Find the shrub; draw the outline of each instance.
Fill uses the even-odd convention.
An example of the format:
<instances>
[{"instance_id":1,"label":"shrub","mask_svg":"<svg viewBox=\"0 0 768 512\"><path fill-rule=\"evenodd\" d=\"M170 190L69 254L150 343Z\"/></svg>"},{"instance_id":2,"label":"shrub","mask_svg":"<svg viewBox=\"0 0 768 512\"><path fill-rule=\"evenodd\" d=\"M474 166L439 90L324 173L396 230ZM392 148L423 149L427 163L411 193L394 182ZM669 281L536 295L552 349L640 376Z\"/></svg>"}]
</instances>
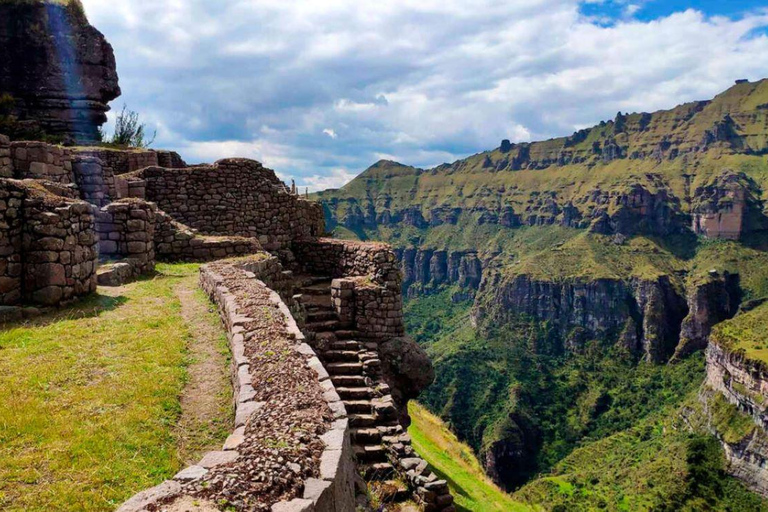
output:
<instances>
[{"instance_id":1,"label":"shrub","mask_svg":"<svg viewBox=\"0 0 768 512\"><path fill-rule=\"evenodd\" d=\"M112 136L107 138L102 131L102 140L107 144L124 147L146 148L152 145L156 137L156 130L150 139L146 138L146 125L140 122L138 113L132 110L128 110L125 104L116 119L115 129Z\"/></svg>"}]
</instances>

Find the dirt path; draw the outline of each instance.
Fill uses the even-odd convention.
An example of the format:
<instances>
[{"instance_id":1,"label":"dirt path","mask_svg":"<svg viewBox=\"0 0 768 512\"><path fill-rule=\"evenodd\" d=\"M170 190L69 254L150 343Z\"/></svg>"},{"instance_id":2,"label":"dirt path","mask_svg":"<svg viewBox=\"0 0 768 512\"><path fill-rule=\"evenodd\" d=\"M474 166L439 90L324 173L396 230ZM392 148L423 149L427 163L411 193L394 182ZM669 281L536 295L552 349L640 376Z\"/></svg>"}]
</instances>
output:
<instances>
[{"instance_id":1,"label":"dirt path","mask_svg":"<svg viewBox=\"0 0 768 512\"><path fill-rule=\"evenodd\" d=\"M213 449L219 449L231 429L232 417L231 403L232 391L229 375L228 349L224 328L221 324L219 318L197 288L196 277L185 279L174 289L181 303L181 314L189 331L192 335L188 348L189 356L188 379L181 397L181 406L182 412L178 427L179 450L183 461L188 464L196 463L204 452Z\"/></svg>"}]
</instances>

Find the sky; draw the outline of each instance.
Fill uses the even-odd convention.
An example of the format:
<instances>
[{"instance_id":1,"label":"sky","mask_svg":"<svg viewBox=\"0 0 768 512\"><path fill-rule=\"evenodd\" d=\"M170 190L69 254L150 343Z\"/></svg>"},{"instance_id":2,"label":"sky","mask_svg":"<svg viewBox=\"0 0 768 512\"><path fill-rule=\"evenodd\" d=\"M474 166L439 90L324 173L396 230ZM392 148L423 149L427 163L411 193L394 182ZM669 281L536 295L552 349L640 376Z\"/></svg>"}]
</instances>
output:
<instances>
[{"instance_id":1,"label":"sky","mask_svg":"<svg viewBox=\"0 0 768 512\"><path fill-rule=\"evenodd\" d=\"M714 96L742 78L755 80L768 77L768 6L757 0L328 0L83 0L90 22L104 33L115 49L123 95L111 104L116 112L124 105L140 114L150 131L158 131L154 147L177 150L189 163L210 162L227 157L252 157L311 191L339 187L382 158L426 168L497 147L502 139L523 142L567 135L623 112L652 111Z\"/></svg>"}]
</instances>

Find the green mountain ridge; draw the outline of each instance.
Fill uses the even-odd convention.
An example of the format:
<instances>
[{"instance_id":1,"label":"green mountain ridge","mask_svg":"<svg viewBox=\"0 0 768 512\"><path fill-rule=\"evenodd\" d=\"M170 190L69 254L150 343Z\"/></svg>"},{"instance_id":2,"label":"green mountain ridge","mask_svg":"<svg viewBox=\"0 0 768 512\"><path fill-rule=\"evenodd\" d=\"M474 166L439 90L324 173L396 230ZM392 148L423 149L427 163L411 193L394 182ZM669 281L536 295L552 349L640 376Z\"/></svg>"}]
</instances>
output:
<instances>
[{"instance_id":1,"label":"green mountain ridge","mask_svg":"<svg viewBox=\"0 0 768 512\"><path fill-rule=\"evenodd\" d=\"M709 425L699 404L705 373L702 351L714 326L738 314L738 305L768 297L768 218L763 200L768 180L768 81L741 82L709 101L694 102L651 114L620 114L613 120L559 139L522 144L502 143L501 147L427 170L381 160L341 189L316 193L325 208L327 226L339 237L389 241L400 259L404 276L408 330L431 354L438 378L420 400L477 453L486 472L501 486L516 491L515 498L546 510L672 510L670 503L682 510L764 510L766 505L727 475L731 463L711 436L726 424ZM721 324L716 332L744 333L743 322ZM754 326L760 310L747 321L749 333L764 332ZM747 349L760 352L764 346L750 338ZM631 457L634 470L615 471ZM737 408L729 417L752 421ZM653 457L665 448L669 452L657 461ZM685 422L680 414L695 410Z\"/></svg>"}]
</instances>

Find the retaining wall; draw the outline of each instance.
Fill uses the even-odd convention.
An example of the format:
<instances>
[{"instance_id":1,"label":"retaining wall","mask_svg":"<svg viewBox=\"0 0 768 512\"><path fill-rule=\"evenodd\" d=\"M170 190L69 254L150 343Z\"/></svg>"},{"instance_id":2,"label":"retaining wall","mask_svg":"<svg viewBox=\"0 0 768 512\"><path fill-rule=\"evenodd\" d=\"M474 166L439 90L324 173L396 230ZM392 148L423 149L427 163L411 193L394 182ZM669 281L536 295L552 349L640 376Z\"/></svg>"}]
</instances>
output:
<instances>
[{"instance_id":1,"label":"retaining wall","mask_svg":"<svg viewBox=\"0 0 768 512\"><path fill-rule=\"evenodd\" d=\"M325 431L304 432L301 445L319 447L318 456L308 456L299 464L290 461L290 444L269 450L282 453L287 459L277 466L281 472L292 464L298 467L300 479L295 472L289 486L281 486L278 479L269 479L255 498L274 512L338 512L355 510L354 489L354 464L346 411L325 370L299 329L290 311L291 306L263 281L272 282L292 302L291 272L284 272L277 258L263 254L206 265L201 269L200 284L218 307L228 335L233 358L232 372L235 402L235 429L220 451L210 452L197 464L180 471L174 478L136 495L121 506L119 512L149 510L187 496L215 502L226 485L230 485L229 495L236 493L239 485L249 485L260 482L253 468L261 459L253 460L253 453L259 454L259 444L266 440L280 439L285 425L274 416L288 412L298 398L306 416L317 419L320 410ZM266 380L259 379L272 363L279 373ZM297 430L297 425L288 421L289 431ZM222 484L221 474L229 476L228 483ZM238 476L241 471L250 471L244 479ZM272 362L276 351L281 354ZM283 344L290 349L284 353Z\"/></svg>"},{"instance_id":2,"label":"retaining wall","mask_svg":"<svg viewBox=\"0 0 768 512\"><path fill-rule=\"evenodd\" d=\"M403 317L401 283L401 275L396 257L388 245L379 243L369 243L320 238L320 239L296 241L292 246L294 255L302 271L311 274L333 277L331 293L334 307L342 322L360 332L363 336L382 339L403 336L405 332Z\"/></svg>"}]
</instances>

